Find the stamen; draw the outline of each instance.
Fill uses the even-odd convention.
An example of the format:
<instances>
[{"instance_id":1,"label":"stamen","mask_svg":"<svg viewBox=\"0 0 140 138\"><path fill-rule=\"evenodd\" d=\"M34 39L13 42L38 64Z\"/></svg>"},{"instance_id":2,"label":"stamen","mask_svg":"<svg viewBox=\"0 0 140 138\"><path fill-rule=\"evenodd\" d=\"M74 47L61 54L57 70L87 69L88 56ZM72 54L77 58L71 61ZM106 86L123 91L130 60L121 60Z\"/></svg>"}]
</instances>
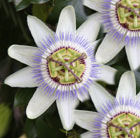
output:
<instances>
[{"instance_id":1,"label":"stamen","mask_svg":"<svg viewBox=\"0 0 140 138\"><path fill-rule=\"evenodd\" d=\"M139 13L135 10L129 7L123 5L119 3L118 2L117 7L118 9L120 7L125 9L129 11L130 12L133 12L139 19L140 17ZM140 10L140 9L139 8L139 10ZM130 14L131 13L129 13L129 14Z\"/></svg>"},{"instance_id":2,"label":"stamen","mask_svg":"<svg viewBox=\"0 0 140 138\"><path fill-rule=\"evenodd\" d=\"M116 128L119 129L119 130L124 132L127 133L128 136L132 138L134 138L125 128L115 125L112 123L108 123L108 127L110 127L111 126Z\"/></svg>"},{"instance_id":3,"label":"stamen","mask_svg":"<svg viewBox=\"0 0 140 138\"><path fill-rule=\"evenodd\" d=\"M133 31L134 30L140 30L140 7L139 9L140 5L140 2L137 0L136 1L130 0L123 0L119 1L116 5L118 18L119 20L119 22L123 27Z\"/></svg>"},{"instance_id":4,"label":"stamen","mask_svg":"<svg viewBox=\"0 0 140 138\"><path fill-rule=\"evenodd\" d=\"M78 60L82 59L86 59L87 57L86 53L82 53L80 57L77 58L71 62L70 63L72 66L72 62L73 63Z\"/></svg>"},{"instance_id":5,"label":"stamen","mask_svg":"<svg viewBox=\"0 0 140 138\"><path fill-rule=\"evenodd\" d=\"M60 65L65 67L68 71L72 73L72 74L78 82L81 82L83 80L77 76L65 63L58 61L55 60L50 57L47 58L48 61L52 61L59 64Z\"/></svg>"},{"instance_id":6,"label":"stamen","mask_svg":"<svg viewBox=\"0 0 140 138\"><path fill-rule=\"evenodd\" d=\"M140 122L139 122L135 124L129 129L132 129L138 125L140 125Z\"/></svg>"},{"instance_id":7,"label":"stamen","mask_svg":"<svg viewBox=\"0 0 140 138\"><path fill-rule=\"evenodd\" d=\"M108 128L107 126L107 132L109 135L109 137L114 138L112 137L118 136L118 138L121 138L122 136L125 137L135 138L140 137L140 118L130 113L120 113L120 114L112 118L107 124Z\"/></svg>"}]
</instances>

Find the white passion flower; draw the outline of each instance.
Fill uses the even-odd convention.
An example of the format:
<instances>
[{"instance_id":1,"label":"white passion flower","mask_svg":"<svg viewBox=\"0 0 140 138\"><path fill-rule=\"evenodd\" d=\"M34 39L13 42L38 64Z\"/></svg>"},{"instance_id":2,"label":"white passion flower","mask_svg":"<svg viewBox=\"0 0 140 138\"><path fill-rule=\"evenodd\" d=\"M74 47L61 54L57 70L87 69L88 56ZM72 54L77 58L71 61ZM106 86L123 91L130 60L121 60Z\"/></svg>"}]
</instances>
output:
<instances>
[{"instance_id":1,"label":"white passion flower","mask_svg":"<svg viewBox=\"0 0 140 138\"><path fill-rule=\"evenodd\" d=\"M136 95L136 85L134 73L130 71L128 71L123 74L120 80L119 86L117 91L116 98L114 97L110 94L100 85L96 83L95 83L91 86L89 91L93 102L98 112L85 111L79 110L75 110L75 119L77 124L83 128L89 130L89 132L87 132L81 135L82 138L139 138L140 136L140 93Z\"/></svg>"},{"instance_id":2,"label":"white passion flower","mask_svg":"<svg viewBox=\"0 0 140 138\"><path fill-rule=\"evenodd\" d=\"M58 110L63 126L67 130L71 130L74 124L73 110L77 105L79 100L83 101L84 100L88 99L88 89L92 81L100 79L108 83L113 84L114 82L114 77L116 70L110 67L103 65L97 65L94 58L93 53L94 47L97 43L96 38L98 34L100 27L100 23L96 22L97 14L93 15L87 20L76 30L76 25L75 12L73 6L66 6L61 12L58 23L57 28L55 33L50 29L41 21L35 17L29 15L27 18L28 25L32 35L38 47L25 46L17 45L13 45L9 48L8 52L9 56L19 61L28 65L28 66L13 74L6 78L5 83L13 87L38 87L36 91L30 101L27 107L26 112L28 118L32 119L36 118L46 111L56 100ZM98 71L98 67L100 70ZM97 77L98 72L98 78Z\"/></svg>"},{"instance_id":3,"label":"white passion flower","mask_svg":"<svg viewBox=\"0 0 140 138\"><path fill-rule=\"evenodd\" d=\"M104 39L98 49L95 57L97 62L100 63L104 64L108 62L112 59L125 47L126 52L130 66L132 70L136 70L140 65L139 55L140 53L140 1L138 0L84 0L84 5L99 12L101 15L100 21L104 26L104 28L107 33Z\"/></svg>"}]
</instances>

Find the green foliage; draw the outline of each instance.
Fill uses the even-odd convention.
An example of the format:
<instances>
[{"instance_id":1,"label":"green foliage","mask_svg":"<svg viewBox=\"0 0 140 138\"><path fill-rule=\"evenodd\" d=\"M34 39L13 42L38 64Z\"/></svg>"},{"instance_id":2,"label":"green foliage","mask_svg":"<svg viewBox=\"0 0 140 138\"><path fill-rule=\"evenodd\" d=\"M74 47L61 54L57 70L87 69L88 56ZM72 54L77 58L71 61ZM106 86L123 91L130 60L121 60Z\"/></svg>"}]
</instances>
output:
<instances>
[{"instance_id":1,"label":"green foliage","mask_svg":"<svg viewBox=\"0 0 140 138\"><path fill-rule=\"evenodd\" d=\"M40 19L45 22L47 19L47 18L51 12L53 8L48 4L43 4L37 5L39 4L34 4L32 10L32 14ZM44 13L45 13L45 14L44 15Z\"/></svg>"},{"instance_id":2,"label":"green foliage","mask_svg":"<svg viewBox=\"0 0 140 138\"><path fill-rule=\"evenodd\" d=\"M7 131L9 127L11 120L12 112L10 108L6 105L4 104L0 104L0 138L3 138Z\"/></svg>"},{"instance_id":3,"label":"green foliage","mask_svg":"<svg viewBox=\"0 0 140 138\"><path fill-rule=\"evenodd\" d=\"M31 4L42 4L49 1L50 0L15 0L16 11L17 10L18 11L22 10L26 8ZM9 2L11 2L10 0Z\"/></svg>"},{"instance_id":4,"label":"green foliage","mask_svg":"<svg viewBox=\"0 0 140 138\"><path fill-rule=\"evenodd\" d=\"M19 107L20 105L20 107L24 106L28 106L27 105L35 90L33 89L21 89L17 90L17 91L15 95L14 104L15 107Z\"/></svg>"}]
</instances>

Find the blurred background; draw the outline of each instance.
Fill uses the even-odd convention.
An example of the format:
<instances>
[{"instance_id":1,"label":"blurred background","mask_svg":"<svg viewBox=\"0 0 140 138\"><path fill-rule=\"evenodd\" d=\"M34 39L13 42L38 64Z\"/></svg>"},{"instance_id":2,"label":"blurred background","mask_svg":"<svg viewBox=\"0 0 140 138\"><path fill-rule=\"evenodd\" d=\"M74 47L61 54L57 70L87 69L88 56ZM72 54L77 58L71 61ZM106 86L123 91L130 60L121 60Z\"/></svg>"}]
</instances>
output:
<instances>
[{"instance_id":1,"label":"blurred background","mask_svg":"<svg viewBox=\"0 0 140 138\"><path fill-rule=\"evenodd\" d=\"M30 88L12 88L8 86L3 84L4 79L9 75L24 67L25 65L17 61L10 58L7 54L7 50L10 45L15 44L28 45L35 46L33 39L29 31L26 20L28 14L36 16L46 23L51 29L55 30L61 9L68 5L73 5L75 9L76 13L77 21L77 27L85 21L88 15L89 15L95 12L87 8L82 6L82 0L0 0L0 138L79 138L80 134L87 130L82 129L75 125L74 129L72 131L66 132L63 128L60 121L55 103L41 116L35 120L31 120L27 119L25 112L26 107L35 90ZM119 81L120 75L125 71L130 69L127 60L124 50L119 53L117 57L107 64L119 70L115 78L116 82L116 86L110 86L103 83L105 82L98 82L102 85L107 89L114 95ZM95 111L95 108L90 100L79 104L78 109L89 110ZM140 80L138 76L140 76L138 71L135 72L137 79L137 89L139 90ZM102 39L104 37L103 28L101 28L98 38Z\"/></svg>"}]
</instances>

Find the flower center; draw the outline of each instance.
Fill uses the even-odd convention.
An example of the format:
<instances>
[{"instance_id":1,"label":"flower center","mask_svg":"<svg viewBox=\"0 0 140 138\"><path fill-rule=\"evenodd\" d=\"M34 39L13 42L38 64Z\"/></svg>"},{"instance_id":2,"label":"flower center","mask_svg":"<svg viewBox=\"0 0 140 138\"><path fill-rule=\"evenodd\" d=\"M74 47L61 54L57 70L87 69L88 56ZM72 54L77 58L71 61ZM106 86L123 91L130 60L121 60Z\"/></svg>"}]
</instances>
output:
<instances>
[{"instance_id":1,"label":"flower center","mask_svg":"<svg viewBox=\"0 0 140 138\"><path fill-rule=\"evenodd\" d=\"M108 125L108 129L107 127L108 134L110 138L139 138L140 136L140 117L137 117L137 116L130 113L122 113L118 115L111 120L107 123Z\"/></svg>"},{"instance_id":2,"label":"flower center","mask_svg":"<svg viewBox=\"0 0 140 138\"><path fill-rule=\"evenodd\" d=\"M61 48L53 53L47 58L48 64L48 68L50 76L54 81L59 83L63 85L72 84L76 83L74 82L79 82L79 84L82 80L82 77L85 70L85 60L87 57L85 53L80 53L75 50L71 48Z\"/></svg>"},{"instance_id":3,"label":"flower center","mask_svg":"<svg viewBox=\"0 0 140 138\"><path fill-rule=\"evenodd\" d=\"M140 0L120 0L117 4L117 15L120 23L123 27L128 29L132 31L139 30L140 30Z\"/></svg>"}]
</instances>

